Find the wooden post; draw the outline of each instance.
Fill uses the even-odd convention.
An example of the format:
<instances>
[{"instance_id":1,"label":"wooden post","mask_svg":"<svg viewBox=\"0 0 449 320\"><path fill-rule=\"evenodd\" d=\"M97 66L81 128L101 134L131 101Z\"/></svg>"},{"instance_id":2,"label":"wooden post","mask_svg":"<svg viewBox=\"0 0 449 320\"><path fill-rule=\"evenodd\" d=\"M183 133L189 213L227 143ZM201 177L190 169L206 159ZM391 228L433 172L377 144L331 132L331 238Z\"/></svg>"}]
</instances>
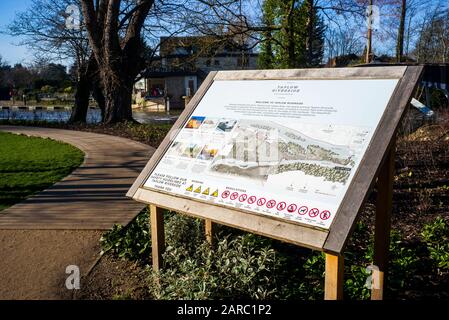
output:
<instances>
[{"instance_id":1,"label":"wooden post","mask_svg":"<svg viewBox=\"0 0 449 320\"><path fill-rule=\"evenodd\" d=\"M343 290L344 268L344 259L343 255L334 255L325 253L326 260L325 263L325 293L324 300L343 300Z\"/></svg>"},{"instance_id":2,"label":"wooden post","mask_svg":"<svg viewBox=\"0 0 449 320\"><path fill-rule=\"evenodd\" d=\"M211 245L213 245L213 222L209 219L205 219L205 233L207 242Z\"/></svg>"},{"instance_id":3,"label":"wooden post","mask_svg":"<svg viewBox=\"0 0 449 320\"><path fill-rule=\"evenodd\" d=\"M431 108L431 96L429 87L426 84L425 89L426 105L426 107Z\"/></svg>"},{"instance_id":4,"label":"wooden post","mask_svg":"<svg viewBox=\"0 0 449 320\"><path fill-rule=\"evenodd\" d=\"M385 275L387 271L390 240L393 187L394 171L395 149L395 144L394 141L384 163L381 169L378 177L377 186L376 215L375 228L374 251L373 265L375 266L372 272L372 283L371 300L382 300L385 281Z\"/></svg>"},{"instance_id":5,"label":"wooden post","mask_svg":"<svg viewBox=\"0 0 449 320\"><path fill-rule=\"evenodd\" d=\"M157 272L161 270L162 264L162 255L165 249L164 221L163 213L163 209L158 207L154 205L150 205L150 217L151 229L152 251L152 258L153 270Z\"/></svg>"}]
</instances>

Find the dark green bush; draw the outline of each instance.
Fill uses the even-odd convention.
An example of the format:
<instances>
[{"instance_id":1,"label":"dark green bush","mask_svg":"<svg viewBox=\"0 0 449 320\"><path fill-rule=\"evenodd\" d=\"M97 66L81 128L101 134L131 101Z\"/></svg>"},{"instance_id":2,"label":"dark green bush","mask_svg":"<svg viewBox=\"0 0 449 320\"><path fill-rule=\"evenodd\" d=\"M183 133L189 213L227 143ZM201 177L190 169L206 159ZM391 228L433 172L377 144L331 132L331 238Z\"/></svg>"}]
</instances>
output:
<instances>
[{"instance_id":1,"label":"dark green bush","mask_svg":"<svg viewBox=\"0 0 449 320\"><path fill-rule=\"evenodd\" d=\"M225 299L229 298L274 299L322 299L324 293L323 289L325 260L323 253L300 248L252 234L220 226L216 234L216 241L213 248L205 241L203 221L172 213L165 212L166 249L162 271L158 274L150 272L150 283L149 290L154 297L160 299ZM423 238L429 249L422 244L411 244L403 241L401 235L396 231L391 232L390 255L390 265L388 279L388 295L395 295L417 284L414 278L419 268L427 268L424 261L428 252L442 269L447 263L447 244L448 228L440 218L435 223L425 226L423 233ZM365 300L370 298L370 290L366 285L370 272L367 268L373 262L373 235L367 225L359 223L353 235L354 241L345 252L345 297L354 300ZM116 227L104 235L101 242L104 250L110 250L119 257L151 264L151 253L148 220L148 213L146 209L136 220L127 227Z\"/></svg>"},{"instance_id":2,"label":"dark green bush","mask_svg":"<svg viewBox=\"0 0 449 320\"><path fill-rule=\"evenodd\" d=\"M437 267L441 269L449 270L449 227L447 223L439 216L435 221L425 226L421 235L425 243L430 254L430 257Z\"/></svg>"},{"instance_id":3,"label":"dark green bush","mask_svg":"<svg viewBox=\"0 0 449 320\"><path fill-rule=\"evenodd\" d=\"M235 238L225 237L212 249L208 243L203 241L192 256L187 256L185 251L180 247L169 246L164 255L165 261L163 271L159 274L153 274L152 277L159 277L160 286L153 286L152 294L159 299L211 299L244 298L265 299L274 297L276 285L272 281L279 266L275 251L270 248L259 248L251 245L253 235L245 234Z\"/></svg>"},{"instance_id":4,"label":"dark green bush","mask_svg":"<svg viewBox=\"0 0 449 320\"><path fill-rule=\"evenodd\" d=\"M101 237L100 242L103 252L110 251L120 258L127 259L134 261L141 261L144 263L149 263L151 256L151 243L150 239L151 237L147 210L145 209L142 213L137 216L135 220L126 227L120 225L116 225L109 231L108 231Z\"/></svg>"}]
</instances>

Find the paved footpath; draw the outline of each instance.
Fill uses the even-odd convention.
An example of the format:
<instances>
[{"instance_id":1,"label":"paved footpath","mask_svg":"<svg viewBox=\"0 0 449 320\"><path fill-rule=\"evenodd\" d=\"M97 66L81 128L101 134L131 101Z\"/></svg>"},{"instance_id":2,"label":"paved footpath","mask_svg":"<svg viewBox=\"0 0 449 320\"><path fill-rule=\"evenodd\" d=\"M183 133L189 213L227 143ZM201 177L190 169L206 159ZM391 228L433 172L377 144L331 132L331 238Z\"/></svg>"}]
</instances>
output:
<instances>
[{"instance_id":1,"label":"paved footpath","mask_svg":"<svg viewBox=\"0 0 449 320\"><path fill-rule=\"evenodd\" d=\"M125 197L127 191L150 157L154 149L143 144L123 138L86 132L55 129L28 127L0 126L0 131L50 138L74 145L85 153L85 162L63 180L38 194L29 198L22 202L0 212L0 299L66 299L72 296L65 286L65 268L69 265L79 265L82 276L96 259L100 251L98 241L103 230L109 229L116 223L126 225L142 210L144 206Z\"/></svg>"},{"instance_id":2,"label":"paved footpath","mask_svg":"<svg viewBox=\"0 0 449 320\"><path fill-rule=\"evenodd\" d=\"M118 137L107 135L76 131L44 128L0 126L0 130L16 133L49 138L65 142L75 146L85 153L85 162L69 176L41 193L5 210L0 213L0 229L75 229L102 230L109 229L113 224L117 223L126 225L136 214L142 210L143 205L125 197L126 193L148 160L154 149L141 143Z\"/></svg>"}]
</instances>

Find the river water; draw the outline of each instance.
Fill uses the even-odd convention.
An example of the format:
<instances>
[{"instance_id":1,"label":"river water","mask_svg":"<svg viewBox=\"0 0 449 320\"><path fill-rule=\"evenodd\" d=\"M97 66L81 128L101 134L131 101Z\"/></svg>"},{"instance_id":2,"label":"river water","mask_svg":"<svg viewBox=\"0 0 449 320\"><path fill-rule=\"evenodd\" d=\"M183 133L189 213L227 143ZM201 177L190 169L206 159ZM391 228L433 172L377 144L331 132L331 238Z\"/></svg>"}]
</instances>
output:
<instances>
[{"instance_id":1,"label":"river water","mask_svg":"<svg viewBox=\"0 0 449 320\"><path fill-rule=\"evenodd\" d=\"M71 111L63 109L55 110L36 110L14 109L2 109L0 112L0 120L22 120L37 121L60 122L67 122L70 117ZM177 120L177 115L169 115L162 113L149 112L138 110L133 110L133 116L135 120L141 123L173 123ZM98 109L88 109L87 122L93 124L101 122L101 111Z\"/></svg>"}]
</instances>

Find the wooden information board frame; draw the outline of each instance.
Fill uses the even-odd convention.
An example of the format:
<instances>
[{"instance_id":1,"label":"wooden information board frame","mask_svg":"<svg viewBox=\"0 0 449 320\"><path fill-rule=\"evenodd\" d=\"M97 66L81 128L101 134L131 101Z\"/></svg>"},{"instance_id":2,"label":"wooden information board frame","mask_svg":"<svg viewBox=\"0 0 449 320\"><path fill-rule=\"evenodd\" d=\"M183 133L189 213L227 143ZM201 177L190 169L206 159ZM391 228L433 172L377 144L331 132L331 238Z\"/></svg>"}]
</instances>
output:
<instances>
[{"instance_id":1,"label":"wooden information board frame","mask_svg":"<svg viewBox=\"0 0 449 320\"><path fill-rule=\"evenodd\" d=\"M153 253L153 268L158 271L161 266L161 256L164 249L163 208L206 220L206 237L211 242L213 223L222 224L312 249L326 252L325 299L341 299L343 280L343 251L355 225L359 212L375 182L378 181L378 197L376 215L375 248L374 264L379 267L373 273L374 286L372 292L372 299L382 299L383 292L384 274L386 270L389 241L395 142L396 132L419 82L422 72L422 66L395 66L397 67L310 69L231 71L211 72L206 79L152 157L127 194L135 200L150 205ZM143 188L145 182L170 146L175 133L184 126L214 81L254 80L350 80L372 79L397 79L398 82L365 154L353 178L331 225L328 230L310 226L301 225L263 215L250 214L236 209L198 201L184 197L172 195Z\"/></svg>"}]
</instances>

